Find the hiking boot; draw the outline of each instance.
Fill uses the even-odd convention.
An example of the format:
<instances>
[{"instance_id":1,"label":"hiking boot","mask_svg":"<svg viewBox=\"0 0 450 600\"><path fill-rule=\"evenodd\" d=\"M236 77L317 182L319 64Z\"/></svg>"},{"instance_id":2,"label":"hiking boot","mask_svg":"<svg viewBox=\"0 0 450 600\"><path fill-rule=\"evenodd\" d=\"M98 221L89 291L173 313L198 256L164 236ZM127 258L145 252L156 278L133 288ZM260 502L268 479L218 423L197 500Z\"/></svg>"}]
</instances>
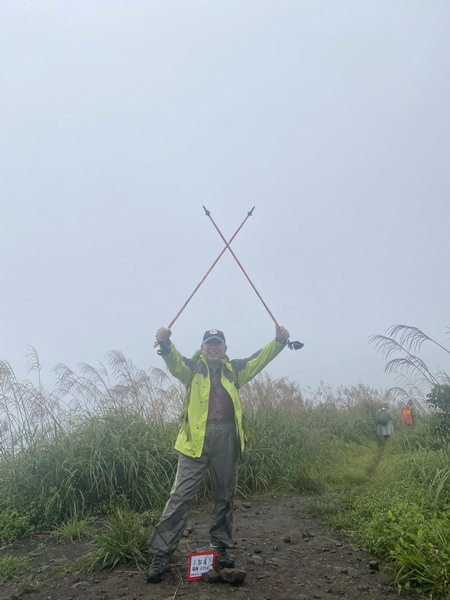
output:
<instances>
[{"instance_id":1,"label":"hiking boot","mask_svg":"<svg viewBox=\"0 0 450 600\"><path fill-rule=\"evenodd\" d=\"M150 583L156 583L160 582L163 578L164 574L167 570L169 561L167 555L158 554L153 557L150 568L147 575L147 581Z\"/></svg>"},{"instance_id":2,"label":"hiking boot","mask_svg":"<svg viewBox=\"0 0 450 600\"><path fill-rule=\"evenodd\" d=\"M227 550L226 548L215 548L217 558L218 566L221 568L234 568L234 559L228 555Z\"/></svg>"}]
</instances>

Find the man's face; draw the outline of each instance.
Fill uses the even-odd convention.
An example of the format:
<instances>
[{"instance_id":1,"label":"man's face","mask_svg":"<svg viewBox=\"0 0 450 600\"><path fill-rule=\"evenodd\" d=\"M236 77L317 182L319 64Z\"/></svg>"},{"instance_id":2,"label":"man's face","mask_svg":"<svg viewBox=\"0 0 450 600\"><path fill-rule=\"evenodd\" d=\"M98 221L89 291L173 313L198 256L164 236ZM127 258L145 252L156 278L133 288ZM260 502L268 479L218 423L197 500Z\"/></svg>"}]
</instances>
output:
<instances>
[{"instance_id":1,"label":"man's face","mask_svg":"<svg viewBox=\"0 0 450 600\"><path fill-rule=\"evenodd\" d=\"M201 349L203 355L208 363L212 365L220 363L226 354L227 347L224 343L217 339L212 339L206 343L202 344Z\"/></svg>"}]
</instances>

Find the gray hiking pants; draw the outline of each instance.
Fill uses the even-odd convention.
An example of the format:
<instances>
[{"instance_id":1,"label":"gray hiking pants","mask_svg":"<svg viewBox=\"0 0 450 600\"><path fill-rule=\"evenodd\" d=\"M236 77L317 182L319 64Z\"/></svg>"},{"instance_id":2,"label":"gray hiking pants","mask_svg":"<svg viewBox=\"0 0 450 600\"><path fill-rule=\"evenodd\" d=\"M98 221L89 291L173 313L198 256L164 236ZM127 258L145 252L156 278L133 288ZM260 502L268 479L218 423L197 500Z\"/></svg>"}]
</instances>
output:
<instances>
[{"instance_id":1,"label":"gray hiking pants","mask_svg":"<svg viewBox=\"0 0 450 600\"><path fill-rule=\"evenodd\" d=\"M176 548L185 529L189 511L194 501L207 469L209 468L212 484L212 495L214 504L210 529L211 545L228 548L235 546L232 540L233 502L235 492L238 451L238 443L235 422L208 421L202 455L196 459L180 453L176 477L169 499L149 541L149 554L172 554Z\"/></svg>"}]
</instances>

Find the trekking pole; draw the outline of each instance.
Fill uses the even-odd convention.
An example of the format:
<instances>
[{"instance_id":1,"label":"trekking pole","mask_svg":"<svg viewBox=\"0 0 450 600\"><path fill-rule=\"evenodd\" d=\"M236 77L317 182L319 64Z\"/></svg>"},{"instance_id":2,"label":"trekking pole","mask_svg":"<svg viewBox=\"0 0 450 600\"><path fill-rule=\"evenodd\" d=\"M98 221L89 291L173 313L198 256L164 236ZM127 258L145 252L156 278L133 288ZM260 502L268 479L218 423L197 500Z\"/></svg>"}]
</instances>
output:
<instances>
[{"instance_id":1,"label":"trekking pole","mask_svg":"<svg viewBox=\"0 0 450 600\"><path fill-rule=\"evenodd\" d=\"M257 289L234 252L230 246L231 240L227 244L227 242L219 228L211 216L210 211L207 210L205 206L203 206L206 216L208 216L213 225L226 245L223 252L228 249L257 295L266 310L272 319L278 329L280 326L270 310ZM298 341L293 341L293 343L289 339L287 343L290 349L300 349L305 345Z\"/></svg>"},{"instance_id":2,"label":"trekking pole","mask_svg":"<svg viewBox=\"0 0 450 600\"><path fill-rule=\"evenodd\" d=\"M253 207L247 214L245 218L228 242L223 238L225 242L225 246L221 252L217 257L201 280L175 316L170 323L166 329L170 329L178 318L197 291L203 283L209 274L225 252L229 245L234 239L237 235L245 223L252 214L255 207ZM158 346L160 342L156 341L154 343L154 347Z\"/></svg>"}]
</instances>

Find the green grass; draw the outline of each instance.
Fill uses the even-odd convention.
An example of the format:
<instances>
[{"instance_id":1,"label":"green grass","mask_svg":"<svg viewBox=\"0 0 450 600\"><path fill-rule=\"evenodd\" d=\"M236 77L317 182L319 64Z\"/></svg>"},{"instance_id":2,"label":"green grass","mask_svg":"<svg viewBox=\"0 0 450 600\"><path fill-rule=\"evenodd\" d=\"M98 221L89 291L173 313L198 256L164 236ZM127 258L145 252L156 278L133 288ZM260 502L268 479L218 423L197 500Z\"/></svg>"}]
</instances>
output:
<instances>
[{"instance_id":1,"label":"green grass","mask_svg":"<svg viewBox=\"0 0 450 600\"><path fill-rule=\"evenodd\" d=\"M91 517L80 518L73 517L64 522L52 532L56 537L62 541L70 542L74 542L86 537L89 537L92 533L92 526L95 520Z\"/></svg>"},{"instance_id":2,"label":"green grass","mask_svg":"<svg viewBox=\"0 0 450 600\"><path fill-rule=\"evenodd\" d=\"M148 547L148 540L157 515L152 513L138 514L118 511L105 525L102 531L93 536L93 549L83 560L81 566L83 570L90 571L111 570L120 565L131 564L138 568L149 563Z\"/></svg>"},{"instance_id":3,"label":"green grass","mask_svg":"<svg viewBox=\"0 0 450 600\"><path fill-rule=\"evenodd\" d=\"M19 598L23 594L29 594L33 592L37 592L41 589L45 582L42 580L35 580L33 581L27 581L19 582L17 586L17 590Z\"/></svg>"},{"instance_id":4,"label":"green grass","mask_svg":"<svg viewBox=\"0 0 450 600\"><path fill-rule=\"evenodd\" d=\"M55 529L60 538L72 541L89 534L91 514L110 518L102 529L93 535L92 550L83 565L89 570L110 569L129 562L137 566L148 562L146 545L153 524L167 500L178 460L173 445L178 428L184 392L157 369L148 374L138 370L118 353L110 355L110 370L84 365L78 375L64 367L58 369L60 378L57 390L46 396L41 388L17 382L10 368L0 361L0 418L3 428L0 450L0 544L47 529ZM413 588L431 593L434 599L445 596L449 570L450 492L450 458L448 449L436 444L425 417L412 428L399 428L386 444L379 444L372 416L385 399L381 393L362 385L334 390L324 385L306 395L286 379L272 380L262 374L240 391L252 438L239 463L237 496L316 494L329 491L309 505L312 512L385 560L391 568L399 589ZM198 498L199 503L210 497L207 477Z\"/></svg>"},{"instance_id":5,"label":"green grass","mask_svg":"<svg viewBox=\"0 0 450 600\"><path fill-rule=\"evenodd\" d=\"M4 582L14 577L22 575L31 571L32 567L28 561L23 558L19 558L11 556L5 556L0 558L0 582Z\"/></svg>"},{"instance_id":6,"label":"green grass","mask_svg":"<svg viewBox=\"0 0 450 600\"><path fill-rule=\"evenodd\" d=\"M5 496L3 504L5 507L0 512L0 544L7 544L17 539L28 536L34 533L36 529L35 523L38 521L34 507L31 503L19 509L8 508L8 503L13 501L11 497Z\"/></svg>"},{"instance_id":7,"label":"green grass","mask_svg":"<svg viewBox=\"0 0 450 600\"><path fill-rule=\"evenodd\" d=\"M84 366L80 377L60 366L62 389L48 397L45 407L53 407L53 414L47 410L40 415L38 423L33 424L29 411L35 398L43 392L10 381L8 406L15 404L17 413L23 416L21 438L3 446L0 456L0 526L0 544L43 529L49 529L84 518L91 514L111 514L118 509L139 512L162 509L167 499L176 470L177 458L173 445L179 425L176 416L180 413L182 396L176 386L164 384L164 378L158 373L152 377L136 371L119 355L113 355L112 364L119 373L119 382L110 383L106 370ZM369 402L367 389L341 390L334 399L328 389L323 405L305 401L296 386L284 380L272 380L262 376L243 389L243 400L253 438L243 456L239 469L238 494L244 497L271 492L291 494L317 492L364 479L364 461L352 467L346 458L342 470L332 461L339 443L341 457L361 454L353 450L361 446L361 452L367 453L366 435L373 435L370 414L375 398ZM74 408L64 411L55 399L64 395L73 395ZM207 481L198 497L201 502L209 494Z\"/></svg>"},{"instance_id":8,"label":"green grass","mask_svg":"<svg viewBox=\"0 0 450 600\"><path fill-rule=\"evenodd\" d=\"M376 469L379 459L379 455L377 443L373 440L367 440L365 444L358 444L354 442L349 442L338 439L333 439L330 444L326 460L324 460L322 475L326 483L327 489L336 491L351 488L365 484L368 480L371 473Z\"/></svg>"},{"instance_id":9,"label":"green grass","mask_svg":"<svg viewBox=\"0 0 450 600\"><path fill-rule=\"evenodd\" d=\"M427 440L423 438L423 430L419 429L406 435L402 432L393 438L381 453L379 466L368 483L344 493L310 502L308 510L323 520L330 527L351 536L361 545L383 559L392 572L395 581L399 589L415 589L432 594L432 598L445 598L450 589L450 454L449 450L431 450Z\"/></svg>"},{"instance_id":10,"label":"green grass","mask_svg":"<svg viewBox=\"0 0 450 600\"><path fill-rule=\"evenodd\" d=\"M152 423L131 408L126 410L120 409L108 409L99 415L83 415L65 431L53 437L46 435L37 438L32 445L10 460L0 462L0 526L0 542L5 543L40 528L49 528L74 519L81 518L90 513L108 513L120 507L138 511L161 507L165 502L174 476L176 465L176 454L172 447L176 429L170 423L165 426Z\"/></svg>"}]
</instances>

